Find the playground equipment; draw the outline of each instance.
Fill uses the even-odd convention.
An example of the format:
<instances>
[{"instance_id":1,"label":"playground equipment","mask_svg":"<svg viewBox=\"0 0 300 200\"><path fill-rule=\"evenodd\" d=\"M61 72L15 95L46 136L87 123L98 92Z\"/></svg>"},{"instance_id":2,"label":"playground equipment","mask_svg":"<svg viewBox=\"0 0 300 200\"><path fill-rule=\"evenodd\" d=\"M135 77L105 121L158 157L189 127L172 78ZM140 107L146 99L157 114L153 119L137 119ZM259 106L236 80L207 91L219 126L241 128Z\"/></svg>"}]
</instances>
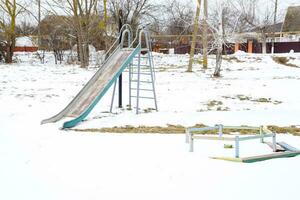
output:
<instances>
[{"instance_id":1,"label":"playground equipment","mask_svg":"<svg viewBox=\"0 0 300 200\"><path fill-rule=\"evenodd\" d=\"M132 28L126 23L121 29L119 35L111 47L107 52L105 58L106 58L102 65L92 78L87 83L79 93L75 97L61 112L54 116L41 122L42 124L49 123L53 123L67 117L73 118L69 121L63 123L63 128L71 128L75 126L88 116L88 115L109 89L114 84L112 101L110 111L112 111L114 97L117 79L122 72L129 66L129 107L132 107L132 98L136 98L136 113L139 114L139 107L140 99L145 98L154 99L155 110L157 110L157 104L154 79L154 65L151 50L150 37L146 28L141 26L137 28L135 39L131 42L132 34ZM145 97L140 95L140 91L145 90L140 86L143 84L150 84L151 89L147 89L151 94L152 96ZM151 76L149 80L145 81L141 79L141 75ZM127 35L127 47L124 47L124 42ZM142 56L142 51L148 53ZM137 95L132 95L134 89ZM144 43L146 47L141 47ZM137 83L134 88L133 83Z\"/></svg>"},{"instance_id":2,"label":"playground equipment","mask_svg":"<svg viewBox=\"0 0 300 200\"><path fill-rule=\"evenodd\" d=\"M186 128L186 141L189 145L189 151L192 152L194 151L194 140L197 139L208 140L212 140L227 141L234 142L235 154L235 158L225 157L211 157L214 159L218 159L231 161L251 163L252 162L262 161L275 158L292 157L296 156L300 154L300 150L297 149L283 142L276 142L276 134L271 131L266 127L262 126L258 127L240 126L231 126L215 125L214 127L192 128ZM242 141L253 140L255 139L260 139L260 142L266 144L271 147L274 153L270 154L248 157L240 158L240 144ZM254 135L245 135L247 136L239 135L235 135L234 137L222 134L224 129L237 130L251 130L256 131L260 134ZM200 134L208 131L218 131L218 135L206 135ZM266 142L264 138L272 138L272 142Z\"/></svg>"}]
</instances>

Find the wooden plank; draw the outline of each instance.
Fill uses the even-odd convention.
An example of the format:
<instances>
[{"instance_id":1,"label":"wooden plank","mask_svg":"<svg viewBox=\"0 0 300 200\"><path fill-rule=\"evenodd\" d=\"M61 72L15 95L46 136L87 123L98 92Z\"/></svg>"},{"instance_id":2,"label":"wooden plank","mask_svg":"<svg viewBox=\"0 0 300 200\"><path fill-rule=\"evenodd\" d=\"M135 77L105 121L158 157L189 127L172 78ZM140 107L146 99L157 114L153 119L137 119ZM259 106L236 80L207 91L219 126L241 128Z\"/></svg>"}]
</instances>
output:
<instances>
[{"instance_id":1,"label":"wooden plank","mask_svg":"<svg viewBox=\"0 0 300 200\"><path fill-rule=\"evenodd\" d=\"M225 157L211 157L211 159L223 160L227 161L238 162L243 162L241 158L237 158Z\"/></svg>"},{"instance_id":2,"label":"wooden plank","mask_svg":"<svg viewBox=\"0 0 300 200\"><path fill-rule=\"evenodd\" d=\"M213 130L217 130L220 128L218 127L205 127L201 128L189 128L187 129L191 132L197 132L206 131Z\"/></svg>"},{"instance_id":3,"label":"wooden plank","mask_svg":"<svg viewBox=\"0 0 300 200\"><path fill-rule=\"evenodd\" d=\"M276 147L276 152L282 152L287 150L285 149L279 145L278 144L277 142ZM272 149L273 149L273 143L269 142L263 142L266 144Z\"/></svg>"},{"instance_id":4,"label":"wooden plank","mask_svg":"<svg viewBox=\"0 0 300 200\"><path fill-rule=\"evenodd\" d=\"M193 137L192 135L193 139L198 139L213 140L228 141L235 141L235 138L222 137L214 136L198 135L193 135Z\"/></svg>"},{"instance_id":5,"label":"wooden plank","mask_svg":"<svg viewBox=\"0 0 300 200\"><path fill-rule=\"evenodd\" d=\"M264 155L256 156L241 158L222 157L210 157L213 159L217 159L222 160L235 162L252 163L262 161L279 158L285 158L294 157L300 154L300 151L296 152L287 151L289 152L284 152L268 154Z\"/></svg>"},{"instance_id":6,"label":"wooden plank","mask_svg":"<svg viewBox=\"0 0 300 200\"><path fill-rule=\"evenodd\" d=\"M284 142L278 142L277 144L279 145L284 149L288 151L294 151L295 152L300 151L300 150L296 149L298 148L293 147L288 144Z\"/></svg>"},{"instance_id":7,"label":"wooden plank","mask_svg":"<svg viewBox=\"0 0 300 200\"><path fill-rule=\"evenodd\" d=\"M286 151L287 152L282 152L269 154L257 156L248 157L242 158L242 162L249 163L257 162L261 161L270 160L268 159L283 158L294 157L300 154L300 151L296 152Z\"/></svg>"},{"instance_id":8,"label":"wooden plank","mask_svg":"<svg viewBox=\"0 0 300 200\"><path fill-rule=\"evenodd\" d=\"M241 141L244 141L249 140L262 138L262 136L260 135L254 135L252 136L242 136L238 139ZM264 133L263 138L269 137L273 137L274 134L265 134Z\"/></svg>"}]
</instances>

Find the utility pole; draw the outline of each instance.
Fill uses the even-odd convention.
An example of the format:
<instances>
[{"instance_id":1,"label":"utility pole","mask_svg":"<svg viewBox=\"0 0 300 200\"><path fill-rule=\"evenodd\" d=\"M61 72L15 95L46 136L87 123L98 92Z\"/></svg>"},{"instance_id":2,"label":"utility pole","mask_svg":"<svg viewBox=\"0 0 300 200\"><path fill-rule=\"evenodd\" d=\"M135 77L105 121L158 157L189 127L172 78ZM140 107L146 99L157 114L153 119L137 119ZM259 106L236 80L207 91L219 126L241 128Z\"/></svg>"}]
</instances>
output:
<instances>
[{"instance_id":1,"label":"utility pole","mask_svg":"<svg viewBox=\"0 0 300 200\"><path fill-rule=\"evenodd\" d=\"M39 51L41 47L41 30L40 26L41 18L41 0L37 0L38 6L38 47Z\"/></svg>"},{"instance_id":2,"label":"utility pole","mask_svg":"<svg viewBox=\"0 0 300 200\"><path fill-rule=\"evenodd\" d=\"M207 69L208 65L208 60L207 56L208 46L207 29L208 28L207 25L208 12L207 9L208 5L207 7L207 0L204 0L204 16L203 33L203 37L202 35L203 43L203 68L206 69Z\"/></svg>"},{"instance_id":3,"label":"utility pole","mask_svg":"<svg viewBox=\"0 0 300 200\"><path fill-rule=\"evenodd\" d=\"M275 27L276 23L277 13L278 0L275 0L275 7L274 16L273 31L272 46L272 50L271 51L273 55L274 53L275 49L274 51L275 41Z\"/></svg>"},{"instance_id":4,"label":"utility pole","mask_svg":"<svg viewBox=\"0 0 300 200\"><path fill-rule=\"evenodd\" d=\"M118 100L118 104L119 108L122 108L122 73L121 73L118 80L118 90L119 88L118 93L119 94L118 97L119 97ZM119 19L118 17L119 23L118 21L119 25L118 23L119 27L118 27L119 29L119 34L123 34L121 32L122 25L123 27L123 21L122 23L123 18L123 14L121 9L119 9L118 13L119 15ZM119 42L120 43L121 43L122 35L120 35Z\"/></svg>"},{"instance_id":5,"label":"utility pole","mask_svg":"<svg viewBox=\"0 0 300 200\"><path fill-rule=\"evenodd\" d=\"M194 60L195 47L196 43L196 38L198 30L199 24L198 24L200 13L201 0L197 0L197 4L196 15L194 21L194 29L192 39L192 43L191 45L190 56L188 70L186 71L191 72L192 72L192 68Z\"/></svg>"}]
</instances>

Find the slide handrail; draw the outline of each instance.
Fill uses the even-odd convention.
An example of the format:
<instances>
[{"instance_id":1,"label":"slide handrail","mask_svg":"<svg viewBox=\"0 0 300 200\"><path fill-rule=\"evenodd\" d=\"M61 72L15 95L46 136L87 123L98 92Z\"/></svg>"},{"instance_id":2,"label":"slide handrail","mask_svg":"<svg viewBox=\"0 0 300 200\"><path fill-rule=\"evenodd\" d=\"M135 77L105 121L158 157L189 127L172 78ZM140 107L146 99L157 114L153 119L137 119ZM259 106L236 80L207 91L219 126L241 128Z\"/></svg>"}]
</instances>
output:
<instances>
[{"instance_id":1,"label":"slide handrail","mask_svg":"<svg viewBox=\"0 0 300 200\"><path fill-rule=\"evenodd\" d=\"M122 35L123 30L124 32L126 31L130 36L132 33L132 29L130 25L128 24L124 24L121 28L117 38L113 43L109 49L108 49L104 55L105 60L104 61L101 65L103 66L111 56L111 55L115 53L116 49L119 49L117 48L122 47L119 43L116 48L114 48L117 43L120 42L121 36L123 39L123 33ZM114 50L111 54L110 52L113 50L111 49L115 49Z\"/></svg>"}]
</instances>

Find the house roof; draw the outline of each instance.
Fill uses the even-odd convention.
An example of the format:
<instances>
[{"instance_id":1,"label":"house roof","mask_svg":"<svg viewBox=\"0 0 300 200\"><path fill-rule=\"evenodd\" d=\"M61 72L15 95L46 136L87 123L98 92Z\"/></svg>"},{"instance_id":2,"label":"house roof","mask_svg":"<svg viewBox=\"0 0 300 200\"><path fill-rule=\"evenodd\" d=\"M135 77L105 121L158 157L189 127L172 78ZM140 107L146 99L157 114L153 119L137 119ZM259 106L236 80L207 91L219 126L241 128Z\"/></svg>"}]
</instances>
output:
<instances>
[{"instance_id":1,"label":"house roof","mask_svg":"<svg viewBox=\"0 0 300 200\"><path fill-rule=\"evenodd\" d=\"M23 37L17 37L16 40L16 46L21 47L36 47L37 45L33 42L32 38L25 36Z\"/></svg>"},{"instance_id":2,"label":"house roof","mask_svg":"<svg viewBox=\"0 0 300 200\"><path fill-rule=\"evenodd\" d=\"M293 32L300 31L300 6L290 6L287 11L284 22L282 30L282 32Z\"/></svg>"}]
</instances>

